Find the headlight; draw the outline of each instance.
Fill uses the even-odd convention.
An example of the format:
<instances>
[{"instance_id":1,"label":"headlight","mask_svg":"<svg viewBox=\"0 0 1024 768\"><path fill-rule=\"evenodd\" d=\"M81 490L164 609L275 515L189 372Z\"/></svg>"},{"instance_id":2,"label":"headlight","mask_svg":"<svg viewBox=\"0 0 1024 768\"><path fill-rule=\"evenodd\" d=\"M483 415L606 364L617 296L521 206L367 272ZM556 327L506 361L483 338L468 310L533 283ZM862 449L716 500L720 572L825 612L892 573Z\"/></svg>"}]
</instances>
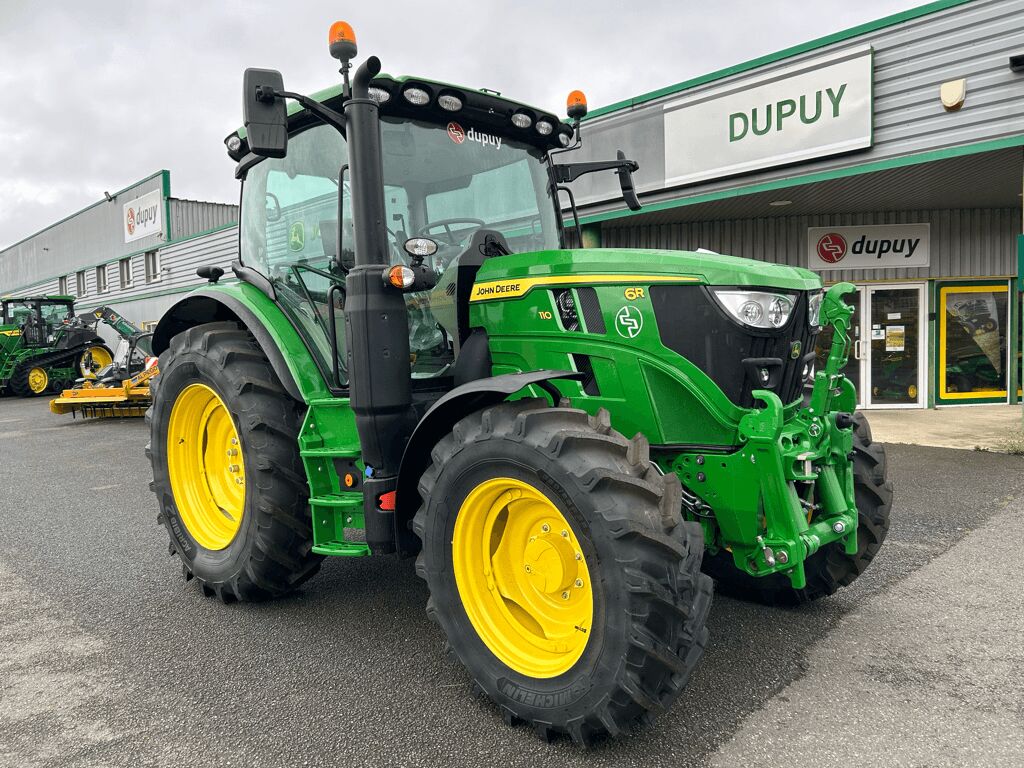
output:
<instances>
[{"instance_id":1,"label":"headlight","mask_svg":"<svg viewBox=\"0 0 1024 768\"><path fill-rule=\"evenodd\" d=\"M808 297L808 320L809 324L812 328L816 328L820 326L820 313L824 295L823 290L813 294Z\"/></svg>"},{"instance_id":2,"label":"headlight","mask_svg":"<svg viewBox=\"0 0 1024 768\"><path fill-rule=\"evenodd\" d=\"M719 302L736 320L750 327L766 329L777 329L785 325L792 313L794 303L792 295L771 293L762 291L731 290L715 290L714 293Z\"/></svg>"},{"instance_id":3,"label":"headlight","mask_svg":"<svg viewBox=\"0 0 1024 768\"><path fill-rule=\"evenodd\" d=\"M374 100L377 104L381 105L386 103L391 99L391 94L385 89L371 86L367 88L369 97Z\"/></svg>"}]
</instances>

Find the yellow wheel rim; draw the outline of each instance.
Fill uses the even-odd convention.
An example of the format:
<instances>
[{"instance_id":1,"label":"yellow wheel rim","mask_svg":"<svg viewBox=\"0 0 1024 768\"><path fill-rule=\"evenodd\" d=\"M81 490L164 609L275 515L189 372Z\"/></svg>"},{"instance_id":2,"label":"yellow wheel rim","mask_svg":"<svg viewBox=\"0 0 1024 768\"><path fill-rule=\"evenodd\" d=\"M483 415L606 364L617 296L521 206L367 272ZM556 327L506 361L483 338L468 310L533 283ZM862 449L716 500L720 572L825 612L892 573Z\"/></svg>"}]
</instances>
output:
<instances>
[{"instance_id":1,"label":"yellow wheel rim","mask_svg":"<svg viewBox=\"0 0 1024 768\"><path fill-rule=\"evenodd\" d=\"M566 518L544 493L526 482L509 478L494 478L480 484L468 494L457 515L452 544L453 568L460 599L474 629L490 651L510 669L532 678L550 678L565 673L577 662L585 650L593 622L593 593L590 575L581 546Z\"/></svg>"},{"instance_id":2,"label":"yellow wheel rim","mask_svg":"<svg viewBox=\"0 0 1024 768\"><path fill-rule=\"evenodd\" d=\"M245 473L243 455L236 428L230 414L219 395L205 384L191 384L181 391L174 403L169 420L167 443L168 469L171 487L181 520L198 545L209 550L222 550L230 544L241 526L245 501Z\"/></svg>"},{"instance_id":3,"label":"yellow wheel rim","mask_svg":"<svg viewBox=\"0 0 1024 768\"><path fill-rule=\"evenodd\" d=\"M44 368L34 367L28 372L28 385L31 392L35 394L41 394L47 389L49 382L48 375Z\"/></svg>"},{"instance_id":4,"label":"yellow wheel rim","mask_svg":"<svg viewBox=\"0 0 1024 768\"><path fill-rule=\"evenodd\" d=\"M95 346L87 349L81 356L79 368L83 377L93 378L98 371L112 363L112 357L105 347Z\"/></svg>"},{"instance_id":5,"label":"yellow wheel rim","mask_svg":"<svg viewBox=\"0 0 1024 768\"><path fill-rule=\"evenodd\" d=\"M916 400L918 395L918 387L914 384L910 384L907 389L907 393L910 398Z\"/></svg>"}]
</instances>

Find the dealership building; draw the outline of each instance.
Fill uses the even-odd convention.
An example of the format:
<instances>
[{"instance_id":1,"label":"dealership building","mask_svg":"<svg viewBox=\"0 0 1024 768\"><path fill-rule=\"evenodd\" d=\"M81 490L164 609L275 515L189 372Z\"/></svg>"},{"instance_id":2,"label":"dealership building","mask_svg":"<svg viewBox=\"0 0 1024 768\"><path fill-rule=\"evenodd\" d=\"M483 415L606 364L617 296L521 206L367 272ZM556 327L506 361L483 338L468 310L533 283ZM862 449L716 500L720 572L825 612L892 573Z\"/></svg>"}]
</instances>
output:
<instances>
[{"instance_id":1,"label":"dealership building","mask_svg":"<svg viewBox=\"0 0 1024 768\"><path fill-rule=\"evenodd\" d=\"M575 190L586 242L593 245L711 251L811 268L828 283L847 281L857 286L853 355L847 373L857 383L863 407L899 407L1014 402L1020 397L1022 210L1024 183L1024 0L943 0L592 111L583 123L585 159L614 157L618 148L641 165L635 177L643 208L638 214L624 209L614 174L584 177Z\"/></svg>"},{"instance_id":2,"label":"dealership building","mask_svg":"<svg viewBox=\"0 0 1024 768\"><path fill-rule=\"evenodd\" d=\"M584 176L574 186L587 246L706 250L814 269L828 284L846 280L857 286L853 353L846 373L857 383L863 407L903 408L1017 402L1021 396L1024 151L1024 0L942 0L592 111L583 122L584 147L572 159L612 159L619 148L640 164L635 178L643 209L635 214L624 207L614 174ZM154 322L183 292L200 283L194 268L207 262L226 268L237 252L237 206L174 199L166 171L149 177L0 252L0 293L73 293L84 310L108 302L136 321Z\"/></svg>"},{"instance_id":3,"label":"dealership building","mask_svg":"<svg viewBox=\"0 0 1024 768\"><path fill-rule=\"evenodd\" d=\"M177 298L200 282L194 270L204 264L214 264L226 269L237 256L237 230L238 206L172 198L170 172L162 170L98 201L81 210L0 251L0 295L62 294L75 296L78 315L104 305L112 306L133 322L144 327L152 327ZM112 344L117 340L112 331L101 325L98 331Z\"/></svg>"}]
</instances>

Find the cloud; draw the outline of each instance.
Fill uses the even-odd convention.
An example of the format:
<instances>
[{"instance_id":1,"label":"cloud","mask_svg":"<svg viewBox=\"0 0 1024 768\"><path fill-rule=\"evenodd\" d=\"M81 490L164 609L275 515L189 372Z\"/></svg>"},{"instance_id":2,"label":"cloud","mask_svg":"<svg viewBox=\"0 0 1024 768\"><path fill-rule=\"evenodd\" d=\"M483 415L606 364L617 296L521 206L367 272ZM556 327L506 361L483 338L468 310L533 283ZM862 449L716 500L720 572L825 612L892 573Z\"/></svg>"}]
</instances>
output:
<instances>
[{"instance_id":1,"label":"cloud","mask_svg":"<svg viewBox=\"0 0 1024 768\"><path fill-rule=\"evenodd\" d=\"M5 0L0 7L0 199L0 249L101 198L104 189L117 190L162 168L170 169L174 196L234 202L239 191L221 141L240 124L241 73L247 65L281 69L288 89L311 92L337 81L336 64L327 54L326 34L339 6L323 1L283 4L269 0L209 3L52 0L46 3ZM566 92L582 87L594 108L917 5L916 0L821 0L815 3L744 0L622 3L600 0L580 4L541 2L426 3L405 1L359 4L348 18L357 31L362 55L379 54L388 73L418 75L469 86L493 88L517 99L561 112Z\"/></svg>"}]
</instances>

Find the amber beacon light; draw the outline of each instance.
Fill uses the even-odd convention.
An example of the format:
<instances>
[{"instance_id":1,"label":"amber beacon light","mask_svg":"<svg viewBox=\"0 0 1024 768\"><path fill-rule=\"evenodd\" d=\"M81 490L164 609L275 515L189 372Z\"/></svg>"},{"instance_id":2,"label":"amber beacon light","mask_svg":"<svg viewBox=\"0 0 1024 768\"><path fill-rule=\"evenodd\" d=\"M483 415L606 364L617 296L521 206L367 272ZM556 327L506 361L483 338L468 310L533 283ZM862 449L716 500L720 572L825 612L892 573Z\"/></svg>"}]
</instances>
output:
<instances>
[{"instance_id":1,"label":"amber beacon light","mask_svg":"<svg viewBox=\"0 0 1024 768\"><path fill-rule=\"evenodd\" d=\"M579 119L587 114L587 101L583 92L579 90L574 90L568 95L566 106L568 116L572 119Z\"/></svg>"},{"instance_id":2,"label":"amber beacon light","mask_svg":"<svg viewBox=\"0 0 1024 768\"><path fill-rule=\"evenodd\" d=\"M329 43L330 53L332 57L343 61L350 60L357 55L357 46L355 34L350 24L344 21L336 21L331 26L329 32Z\"/></svg>"}]
</instances>

